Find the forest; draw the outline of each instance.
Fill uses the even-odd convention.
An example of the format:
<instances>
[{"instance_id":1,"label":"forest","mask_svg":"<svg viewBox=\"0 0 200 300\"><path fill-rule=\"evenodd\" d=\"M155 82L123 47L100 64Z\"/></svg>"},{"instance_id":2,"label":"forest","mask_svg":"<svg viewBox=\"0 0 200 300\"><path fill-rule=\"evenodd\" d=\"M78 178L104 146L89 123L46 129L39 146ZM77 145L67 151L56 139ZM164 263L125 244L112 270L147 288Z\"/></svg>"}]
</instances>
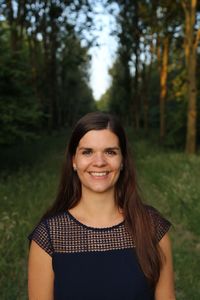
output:
<instances>
[{"instance_id":1,"label":"forest","mask_svg":"<svg viewBox=\"0 0 200 300\"><path fill-rule=\"evenodd\" d=\"M90 59L89 50L95 43L95 31L96 25L94 19L99 1L92 0L72 1L1 1L0 22L0 121L1 127L0 142L3 146L33 138L42 132L50 133L71 124L86 112L98 109L106 110L119 115L124 123L129 126L147 133L151 129L157 131L158 141L169 147L180 147L189 154L196 154L200 133L200 123L198 113L200 109L199 92L200 84L198 79L199 75L200 3L196 1L185 0L147 1L100 1L106 12L116 17L116 27L112 34L116 36L118 43L117 55L109 72L112 79L110 87L102 97L99 102L95 102L89 84L89 77Z\"/></svg>"},{"instance_id":2,"label":"forest","mask_svg":"<svg viewBox=\"0 0 200 300\"><path fill-rule=\"evenodd\" d=\"M200 1L193 0L43 0L0 0L0 237L0 300L27 300L27 265L28 245L27 236L54 198L64 149L72 126L85 113L98 110L110 112L118 116L126 128L139 173L139 181L145 196L151 204L155 205L172 223L174 227L171 234L174 247L174 262L177 300L200 300L200 275L199 271L200 251L200 183L199 179L200 159ZM97 102L94 97L90 82L91 59L90 48L98 46L98 31L104 31L103 24L97 24L95 16L99 14L99 6L104 13L113 17L114 23L111 34L117 40L117 49L109 73L111 80L110 86Z\"/></svg>"}]
</instances>

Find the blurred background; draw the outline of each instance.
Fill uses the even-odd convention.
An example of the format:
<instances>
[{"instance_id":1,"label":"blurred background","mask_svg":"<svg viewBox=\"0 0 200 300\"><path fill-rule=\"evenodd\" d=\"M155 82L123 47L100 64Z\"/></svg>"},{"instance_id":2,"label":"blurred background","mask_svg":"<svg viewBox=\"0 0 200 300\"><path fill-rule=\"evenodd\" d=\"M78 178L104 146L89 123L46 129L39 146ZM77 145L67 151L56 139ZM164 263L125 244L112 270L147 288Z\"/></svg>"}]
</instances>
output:
<instances>
[{"instance_id":1,"label":"blurred background","mask_svg":"<svg viewBox=\"0 0 200 300\"><path fill-rule=\"evenodd\" d=\"M73 124L87 112L99 110L115 113L121 120L126 129L137 167L139 181L145 200L161 211L174 224L171 232L175 270L177 300L200 300L200 153L199 149L200 143L200 2L196 0L141 0L70 0L0 0L0 300L27 300L27 267L28 245L27 237L41 216L55 198L64 151Z\"/></svg>"}]
</instances>

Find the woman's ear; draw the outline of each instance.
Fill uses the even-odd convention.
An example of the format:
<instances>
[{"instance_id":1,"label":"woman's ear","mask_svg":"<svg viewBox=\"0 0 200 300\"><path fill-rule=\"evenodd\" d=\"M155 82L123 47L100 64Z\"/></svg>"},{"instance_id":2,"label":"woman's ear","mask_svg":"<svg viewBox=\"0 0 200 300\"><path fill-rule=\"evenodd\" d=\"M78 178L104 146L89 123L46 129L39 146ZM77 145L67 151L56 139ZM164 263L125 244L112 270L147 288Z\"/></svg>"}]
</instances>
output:
<instances>
[{"instance_id":1,"label":"woman's ear","mask_svg":"<svg viewBox=\"0 0 200 300\"><path fill-rule=\"evenodd\" d=\"M72 162L73 170L76 171L77 171L77 169L75 161L75 157L73 155Z\"/></svg>"}]
</instances>

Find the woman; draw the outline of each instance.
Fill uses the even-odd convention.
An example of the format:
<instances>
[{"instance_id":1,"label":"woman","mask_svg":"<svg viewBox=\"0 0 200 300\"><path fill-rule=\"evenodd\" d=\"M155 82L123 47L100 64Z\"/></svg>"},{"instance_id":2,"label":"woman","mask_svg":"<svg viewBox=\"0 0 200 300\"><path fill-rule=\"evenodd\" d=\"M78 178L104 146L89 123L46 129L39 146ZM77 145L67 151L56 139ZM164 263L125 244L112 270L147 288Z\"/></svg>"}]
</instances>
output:
<instances>
[{"instance_id":1,"label":"woman","mask_svg":"<svg viewBox=\"0 0 200 300\"><path fill-rule=\"evenodd\" d=\"M126 137L123 129L117 119L111 115L99 112L88 114L79 120L73 131L67 150L57 198L50 210L44 215L41 221L30 236L29 273L28 277L29 300L120 300L148 300L152 299L161 300L175 300L171 249L168 234L170 223L165 219L153 208L143 204L139 195L134 171L128 151Z\"/></svg>"}]
</instances>

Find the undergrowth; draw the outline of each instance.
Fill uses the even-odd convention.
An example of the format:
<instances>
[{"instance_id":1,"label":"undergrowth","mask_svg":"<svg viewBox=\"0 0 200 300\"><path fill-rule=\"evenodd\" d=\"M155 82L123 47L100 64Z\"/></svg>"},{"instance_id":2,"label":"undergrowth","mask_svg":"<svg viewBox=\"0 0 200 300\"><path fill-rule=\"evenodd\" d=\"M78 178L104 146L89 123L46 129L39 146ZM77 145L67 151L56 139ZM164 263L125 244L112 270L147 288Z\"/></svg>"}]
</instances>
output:
<instances>
[{"instance_id":1,"label":"undergrowth","mask_svg":"<svg viewBox=\"0 0 200 300\"><path fill-rule=\"evenodd\" d=\"M2 165L0 183L0 269L0 300L27 300L27 267L28 245L27 237L43 213L55 197L61 163L67 136L61 135L50 137L44 137L33 144L16 147L8 151L4 148L0 154ZM189 157L178 151L168 149L167 151L146 139L136 138L129 131L129 137L135 157L135 163L137 167L140 186L145 200L159 210L172 223L171 236L173 244L173 250L177 300L200 300L200 274L199 270L200 260L200 183L199 175L200 156Z\"/></svg>"}]
</instances>

